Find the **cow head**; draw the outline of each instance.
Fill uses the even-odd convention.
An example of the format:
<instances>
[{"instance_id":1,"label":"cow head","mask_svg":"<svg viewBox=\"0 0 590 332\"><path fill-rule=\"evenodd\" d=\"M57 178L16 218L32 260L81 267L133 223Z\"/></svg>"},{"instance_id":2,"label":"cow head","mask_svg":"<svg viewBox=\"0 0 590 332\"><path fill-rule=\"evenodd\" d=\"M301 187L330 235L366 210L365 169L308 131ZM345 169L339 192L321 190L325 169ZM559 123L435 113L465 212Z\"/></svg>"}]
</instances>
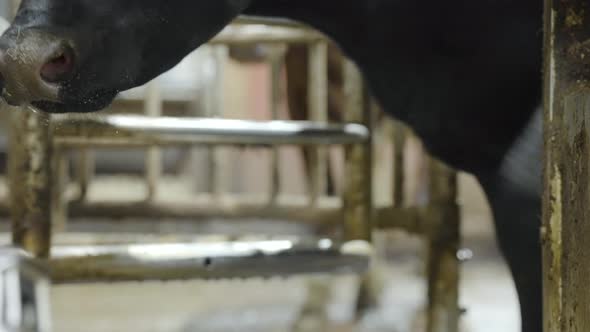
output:
<instances>
[{"instance_id":1,"label":"cow head","mask_svg":"<svg viewBox=\"0 0 590 332\"><path fill-rule=\"evenodd\" d=\"M119 92L144 84L172 67L193 50L213 36L249 5L250 0L23 0L13 23L0 39L0 89L5 100L14 105L29 103L47 112L87 112L101 109L108 105Z\"/></svg>"}]
</instances>

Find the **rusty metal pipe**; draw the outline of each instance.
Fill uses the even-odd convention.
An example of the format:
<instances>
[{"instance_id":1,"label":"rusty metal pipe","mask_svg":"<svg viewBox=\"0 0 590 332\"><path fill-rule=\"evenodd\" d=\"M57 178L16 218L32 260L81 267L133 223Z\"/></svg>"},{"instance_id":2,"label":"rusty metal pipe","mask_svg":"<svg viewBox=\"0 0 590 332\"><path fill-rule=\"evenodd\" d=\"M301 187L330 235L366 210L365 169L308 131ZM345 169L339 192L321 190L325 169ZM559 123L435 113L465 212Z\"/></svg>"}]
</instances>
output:
<instances>
[{"instance_id":1,"label":"rusty metal pipe","mask_svg":"<svg viewBox=\"0 0 590 332\"><path fill-rule=\"evenodd\" d=\"M302 241L295 239L275 239L259 241L232 241L210 242L113 245L56 246L50 259L39 261L47 266L54 283L104 282L127 281L204 279L215 279L288 276L313 273L358 273L367 269L371 247L367 242L361 241L342 243L336 243L328 239L320 239L309 241Z\"/></svg>"},{"instance_id":2,"label":"rusty metal pipe","mask_svg":"<svg viewBox=\"0 0 590 332\"><path fill-rule=\"evenodd\" d=\"M308 76L309 95L308 96L308 108L310 112L310 119L316 123L328 123L328 48L325 41L320 41L309 45ZM318 199L326 193L327 176L327 150L318 145L312 152L310 167L311 172L310 177L311 188L310 193L310 201L312 206L317 204Z\"/></svg>"},{"instance_id":3,"label":"rusty metal pipe","mask_svg":"<svg viewBox=\"0 0 590 332\"><path fill-rule=\"evenodd\" d=\"M271 48L271 55L269 59L270 73L269 77L270 85L270 92L269 101L272 120L278 120L282 99L282 72L284 65L284 60L286 49L286 45L280 45L275 47ZM271 160L271 176L269 202L271 205L275 204L281 189L280 172L280 156L278 147L274 147L272 151Z\"/></svg>"},{"instance_id":4,"label":"rusty metal pipe","mask_svg":"<svg viewBox=\"0 0 590 332\"><path fill-rule=\"evenodd\" d=\"M309 29L308 30L299 28L275 26L269 26L261 24L233 24L228 26L210 41L209 44L214 45L250 45L262 43L267 44L280 43L278 44L293 43L310 43L326 39L323 35L313 30Z\"/></svg>"},{"instance_id":5,"label":"rusty metal pipe","mask_svg":"<svg viewBox=\"0 0 590 332\"><path fill-rule=\"evenodd\" d=\"M153 200L157 194L158 184L163 171L162 168L162 152L160 148L156 146L153 146L148 149L145 164L145 176L147 192L146 199L149 200ZM156 117L162 115L163 107L163 102L158 79L155 79L150 82L147 87L144 108L144 112L146 116Z\"/></svg>"},{"instance_id":6,"label":"rusty metal pipe","mask_svg":"<svg viewBox=\"0 0 590 332\"><path fill-rule=\"evenodd\" d=\"M358 144L347 146L345 156L345 177L343 198L345 219L344 224L345 239L359 239L370 240L372 228L372 166L371 141L367 140ZM370 112L367 111L362 76L355 64L347 60L343 66L345 80L344 86L346 102L346 121L370 126Z\"/></svg>"},{"instance_id":7,"label":"rusty metal pipe","mask_svg":"<svg viewBox=\"0 0 590 332\"><path fill-rule=\"evenodd\" d=\"M366 142L369 138L369 131L365 126L358 124L332 125L309 122L285 121L268 121L264 122L240 120L192 118L154 117L127 115L119 115L100 118L89 118L85 116L70 116L54 116L56 144L69 147L82 146L88 147L125 145L134 146L141 146L177 144L217 144L240 145L313 145L352 144Z\"/></svg>"}]
</instances>

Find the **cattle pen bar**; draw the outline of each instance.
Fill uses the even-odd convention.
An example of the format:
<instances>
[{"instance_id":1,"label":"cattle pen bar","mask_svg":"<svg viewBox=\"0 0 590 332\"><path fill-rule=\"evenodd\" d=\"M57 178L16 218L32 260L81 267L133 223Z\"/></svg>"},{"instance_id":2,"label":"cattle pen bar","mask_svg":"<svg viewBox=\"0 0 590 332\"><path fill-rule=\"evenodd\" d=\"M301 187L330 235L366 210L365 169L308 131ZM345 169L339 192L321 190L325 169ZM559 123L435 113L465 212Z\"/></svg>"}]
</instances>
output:
<instances>
[{"instance_id":1,"label":"cattle pen bar","mask_svg":"<svg viewBox=\"0 0 590 332\"><path fill-rule=\"evenodd\" d=\"M232 22L235 24L259 24L269 26L290 27L302 29L306 28L302 23L290 19L280 18L268 17L249 15L241 15Z\"/></svg>"},{"instance_id":2,"label":"cattle pen bar","mask_svg":"<svg viewBox=\"0 0 590 332\"><path fill-rule=\"evenodd\" d=\"M301 121L267 121L263 122L242 120L198 118L155 117L132 115L117 115L102 117L72 116L53 117L54 135L54 143L61 148L76 147L127 146L175 145L190 144L266 145L335 145L362 144L369 140L370 132L365 126L353 123L345 124L329 124Z\"/></svg>"},{"instance_id":3,"label":"cattle pen bar","mask_svg":"<svg viewBox=\"0 0 590 332\"><path fill-rule=\"evenodd\" d=\"M142 281L165 281L195 279L217 279L286 277L303 274L362 273L368 269L372 247L367 241L354 241L339 243L329 239L313 239L301 240L285 238L272 238L272 239L220 241L205 240L189 242L151 243L88 245L57 245L52 248L52 258L37 261L49 271L52 282L57 284L70 283Z\"/></svg>"},{"instance_id":4,"label":"cattle pen bar","mask_svg":"<svg viewBox=\"0 0 590 332\"><path fill-rule=\"evenodd\" d=\"M10 194L13 219L14 243L51 266L56 281L123 280L122 276L108 275L124 267L116 260L129 258L123 247L99 247L108 252L108 256L76 254L52 241L52 234L65 230L67 216L152 217L182 217L197 222L203 217L229 217L233 220L251 217L292 220L320 225L342 225L343 246L349 243L368 243L375 228L401 228L429 239L428 277L429 281L428 332L457 332L458 316L458 263L457 256L459 215L456 200L456 179L453 170L431 166L431 199L426 207L406 207L403 190L404 131L396 130L394 193L392 205L384 207L375 207L372 200L372 165L371 116L368 93L358 69L348 60L343 65L343 106L345 126L327 125L327 39L321 34L298 25L265 22L241 18L234 25L224 30L209 43L219 71L207 94L205 109L208 117L224 117L223 68L228 59L228 47L232 45L270 44L273 54L267 61L271 66L271 113L276 119L279 103L272 98L278 97L280 73L285 47L289 44L306 44L309 50L308 61L309 84L308 105L315 130L305 132L304 138L295 145L310 145L312 153L308 178L311 186L304 200L295 206L282 200L277 174L278 162L272 162L272 189L265 199L255 202L233 202L225 190L219 171L227 162L215 145L266 145L276 151L277 142L236 142L236 137L223 138L226 142L208 143L211 181L205 202L188 197L189 205L162 201L162 195L154 195L161 171L161 157L159 153L151 153L146 164L146 179L150 192L145 199L131 203L88 199L86 192L93 176L95 161L87 143L94 140L98 147L133 145L147 147L150 152L156 152L160 146L177 142L184 145L201 144L193 135L181 135L175 130L139 130L140 126L118 131L103 123L113 117L94 118L91 114L78 119L27 112L14 112L13 127L18 129L11 140ZM341 197L327 197L325 181L326 165L325 146L330 144L344 145L344 173ZM70 202L65 189L68 184L68 165L65 150L79 148L83 151L78 176L79 196ZM155 84L148 89L146 113L153 117L146 120L155 124L163 113L163 97ZM359 315L377 298L378 286L372 286L372 277L365 274L356 307ZM327 132L351 138L344 144L333 137L320 142L307 139ZM278 264L293 264L292 268L307 268L282 255L286 262L269 262L268 271L281 268ZM159 265L146 275L139 271L136 277L145 278L175 270ZM206 262L216 262L196 254L193 267L202 269ZM102 267L89 274L76 268L102 263ZM310 245L311 251L324 256L324 244ZM161 143L145 138L159 136L167 136ZM200 277L194 271L184 277ZM365 127L366 135L356 129ZM361 255L353 259L368 260ZM148 264L138 267L152 269ZM324 308L315 303L312 308ZM312 124L291 123L306 126Z\"/></svg>"},{"instance_id":5,"label":"cattle pen bar","mask_svg":"<svg viewBox=\"0 0 590 332\"><path fill-rule=\"evenodd\" d=\"M235 23L228 26L224 29L209 42L210 45L219 45L223 46L232 45L272 44L279 44L283 45L290 44L303 43L312 44L316 42L325 42L326 37L315 30L292 26L270 26L262 24L245 24Z\"/></svg>"}]
</instances>

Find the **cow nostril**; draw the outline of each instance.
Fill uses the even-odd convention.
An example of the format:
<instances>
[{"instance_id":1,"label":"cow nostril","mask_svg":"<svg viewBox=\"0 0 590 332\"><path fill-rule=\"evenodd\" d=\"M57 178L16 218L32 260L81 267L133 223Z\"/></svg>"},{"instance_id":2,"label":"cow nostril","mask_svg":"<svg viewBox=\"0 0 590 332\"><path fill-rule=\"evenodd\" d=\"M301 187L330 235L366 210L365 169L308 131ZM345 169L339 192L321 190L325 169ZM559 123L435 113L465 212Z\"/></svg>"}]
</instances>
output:
<instances>
[{"instance_id":1,"label":"cow nostril","mask_svg":"<svg viewBox=\"0 0 590 332\"><path fill-rule=\"evenodd\" d=\"M42 79L49 83L56 83L61 82L70 78L74 68L74 58L73 51L68 47L62 47L59 51L49 58L49 60L42 65L40 72Z\"/></svg>"}]
</instances>

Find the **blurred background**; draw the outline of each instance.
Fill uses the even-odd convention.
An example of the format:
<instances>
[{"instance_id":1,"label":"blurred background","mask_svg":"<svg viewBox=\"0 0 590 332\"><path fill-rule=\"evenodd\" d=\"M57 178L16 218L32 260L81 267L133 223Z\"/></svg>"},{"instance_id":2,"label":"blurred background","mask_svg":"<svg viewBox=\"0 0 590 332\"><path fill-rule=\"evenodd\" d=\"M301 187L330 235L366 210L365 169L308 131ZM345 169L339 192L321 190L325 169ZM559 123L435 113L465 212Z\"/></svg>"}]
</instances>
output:
<instances>
[{"instance_id":1,"label":"blurred background","mask_svg":"<svg viewBox=\"0 0 590 332\"><path fill-rule=\"evenodd\" d=\"M309 291L305 277L286 280L248 280L205 282L136 283L54 286L51 293L54 327L56 332L104 332L133 331L144 332L241 331L289 331ZM270 68L263 63L237 61L231 58L221 66L214 61L212 50L205 46L189 56L175 68L147 86L123 93L105 114L124 113L143 113L147 92L156 85L162 95L164 116L222 116L226 118L265 120L272 119L269 103ZM423 256L424 245L422 240L397 231L376 233L376 245L379 253L378 268L385 287L377 307L369 311L356 328L351 324L358 281L356 277L331 277L330 305L327 309L331 331L424 331L422 313L426 297ZM463 254L473 258L461 265L461 304L466 311L462 319L463 332L517 332L519 325L518 309L513 285L496 247L488 206L477 183L468 175L460 173L459 182L462 219ZM101 232L159 234L307 234L310 230L304 226L279 220L273 221L250 220L241 222L214 219L194 225L188 220L164 220L156 223L135 219L73 221L69 227L72 232ZM88 189L89 200L106 196L112 199L141 200L145 195L144 176L146 160L146 149L102 149L93 152L94 172L101 181L93 181ZM210 149L203 147L190 148L167 148L162 150L163 184L159 195L174 197L210 191ZM218 171L223 192L235 194L265 194L270 186L270 150L261 148L224 148L219 151L225 161ZM384 120L376 125L374 148L374 199L376 205L385 204L391 195L392 173L387 165L391 162L393 149L390 140L391 125ZM406 145L405 190L408 205L419 205L426 199L424 185L425 170L420 141L411 136ZM286 195L300 195L306 192L305 168L300 148L286 147L279 151L281 192ZM220 114L208 114L205 104L210 92L208 87L223 75L224 104ZM332 149L330 168L336 193L341 190L342 150ZM7 142L4 130L0 138L0 167L5 171ZM288 105L283 88L279 118L289 119ZM6 3L0 1L0 13L6 17ZM71 163L76 163L81 153L70 155ZM189 182L183 174L191 174Z\"/></svg>"}]
</instances>

